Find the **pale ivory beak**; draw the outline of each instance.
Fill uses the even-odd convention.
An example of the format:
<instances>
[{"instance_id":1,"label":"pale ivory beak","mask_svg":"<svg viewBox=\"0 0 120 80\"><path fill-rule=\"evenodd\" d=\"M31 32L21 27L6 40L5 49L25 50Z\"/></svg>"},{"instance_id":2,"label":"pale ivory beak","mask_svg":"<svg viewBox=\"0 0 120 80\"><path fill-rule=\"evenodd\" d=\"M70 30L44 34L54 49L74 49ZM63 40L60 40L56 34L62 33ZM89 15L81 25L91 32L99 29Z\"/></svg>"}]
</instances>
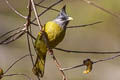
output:
<instances>
[{"instance_id":1,"label":"pale ivory beak","mask_svg":"<svg viewBox=\"0 0 120 80\"><path fill-rule=\"evenodd\" d=\"M70 21L74 19L72 17L68 17L69 22Z\"/></svg>"}]
</instances>

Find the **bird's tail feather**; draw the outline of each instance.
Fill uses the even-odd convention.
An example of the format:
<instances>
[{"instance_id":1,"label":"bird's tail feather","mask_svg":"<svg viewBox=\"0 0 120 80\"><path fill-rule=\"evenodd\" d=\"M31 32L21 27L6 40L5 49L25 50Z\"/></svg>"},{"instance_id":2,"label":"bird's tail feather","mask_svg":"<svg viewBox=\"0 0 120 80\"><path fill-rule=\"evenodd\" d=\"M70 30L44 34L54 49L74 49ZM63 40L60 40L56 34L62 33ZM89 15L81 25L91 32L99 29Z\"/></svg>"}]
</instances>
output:
<instances>
[{"instance_id":1,"label":"bird's tail feather","mask_svg":"<svg viewBox=\"0 0 120 80\"><path fill-rule=\"evenodd\" d=\"M33 73L38 76L43 77L44 73L45 65L46 54L45 56L42 56L38 57L38 55L35 63L35 64L33 68Z\"/></svg>"}]
</instances>

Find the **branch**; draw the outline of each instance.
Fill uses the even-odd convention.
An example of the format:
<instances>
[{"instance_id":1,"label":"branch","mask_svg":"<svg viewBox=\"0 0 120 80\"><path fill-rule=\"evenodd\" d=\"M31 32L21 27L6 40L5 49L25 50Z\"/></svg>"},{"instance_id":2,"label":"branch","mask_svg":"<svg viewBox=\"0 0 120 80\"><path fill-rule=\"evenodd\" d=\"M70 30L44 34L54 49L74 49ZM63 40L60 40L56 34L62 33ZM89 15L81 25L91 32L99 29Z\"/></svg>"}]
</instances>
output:
<instances>
[{"instance_id":1,"label":"branch","mask_svg":"<svg viewBox=\"0 0 120 80\"><path fill-rule=\"evenodd\" d=\"M39 25L40 30L42 30L42 25L40 19L38 17L38 13L34 3L34 0L31 0L32 5L36 19L37 19L38 27Z\"/></svg>"},{"instance_id":2,"label":"branch","mask_svg":"<svg viewBox=\"0 0 120 80\"><path fill-rule=\"evenodd\" d=\"M95 61L92 63L96 63L106 61L114 59L120 56L120 54L107 58Z\"/></svg>"},{"instance_id":3,"label":"branch","mask_svg":"<svg viewBox=\"0 0 120 80\"><path fill-rule=\"evenodd\" d=\"M49 7L38 15L38 17L42 16L42 15L54 6L58 4L64 0L58 0L58 1L49 6ZM33 22L37 19L35 18L31 21Z\"/></svg>"},{"instance_id":4,"label":"branch","mask_svg":"<svg viewBox=\"0 0 120 80\"><path fill-rule=\"evenodd\" d=\"M2 75L2 77L6 77L13 76L23 76L27 78L28 80L32 80L28 75L24 74L9 74L7 75Z\"/></svg>"},{"instance_id":5,"label":"branch","mask_svg":"<svg viewBox=\"0 0 120 80\"><path fill-rule=\"evenodd\" d=\"M79 26L69 26L66 28L74 28L85 27L90 26L104 22L102 21L98 21L93 23L88 24L84 24Z\"/></svg>"},{"instance_id":6,"label":"branch","mask_svg":"<svg viewBox=\"0 0 120 80\"><path fill-rule=\"evenodd\" d=\"M66 28L70 29L75 28L86 27L90 26L101 23L104 21L98 21L93 23L87 24L85 24L77 26L76 25L74 26L69 26ZM31 23L33 22L30 23L36 26L39 26L35 23Z\"/></svg>"},{"instance_id":7,"label":"branch","mask_svg":"<svg viewBox=\"0 0 120 80\"><path fill-rule=\"evenodd\" d=\"M5 44L3 45L8 44L16 40L22 36L26 33L25 30L22 30L18 31L13 34L7 38L0 42L0 45ZM7 32L6 34L8 34ZM5 34L4 33L4 35L5 35ZM3 38L3 35L2 36Z\"/></svg>"},{"instance_id":8,"label":"branch","mask_svg":"<svg viewBox=\"0 0 120 80\"><path fill-rule=\"evenodd\" d=\"M54 49L65 52L70 53L79 53L86 54L84 53L89 54L119 54L120 52L120 51L111 52L107 51L100 52L98 51L81 51L69 50L64 49L60 48L54 48Z\"/></svg>"},{"instance_id":9,"label":"branch","mask_svg":"<svg viewBox=\"0 0 120 80\"><path fill-rule=\"evenodd\" d=\"M92 61L93 64L100 63L98 62L103 62L115 59L116 58L120 57L120 54L117 55L103 59L101 59L96 61ZM81 65L76 65L71 67L65 68L60 69L64 71L73 69L78 68L86 65L82 64L79 64Z\"/></svg>"},{"instance_id":10,"label":"branch","mask_svg":"<svg viewBox=\"0 0 120 80\"><path fill-rule=\"evenodd\" d=\"M21 57L17 60L11 64L12 65L8 67L8 69L3 73L5 74L18 62L23 59L27 57L27 56L31 56L28 54L26 55L25 55Z\"/></svg>"},{"instance_id":11,"label":"branch","mask_svg":"<svg viewBox=\"0 0 120 80\"><path fill-rule=\"evenodd\" d=\"M11 30L7 32L0 36L0 38L1 38L5 36L10 33L11 33L23 27L24 26L20 27L19 27Z\"/></svg>"},{"instance_id":12,"label":"branch","mask_svg":"<svg viewBox=\"0 0 120 80\"><path fill-rule=\"evenodd\" d=\"M29 2L28 9L29 9L28 16L26 24L27 30L27 40L28 48L31 60L33 67L34 65L34 60L33 60L31 48L29 38L29 34L30 36L29 32L29 28L28 28L30 25L31 16L32 8L31 0L27 1Z\"/></svg>"},{"instance_id":13,"label":"branch","mask_svg":"<svg viewBox=\"0 0 120 80\"><path fill-rule=\"evenodd\" d=\"M37 4L40 4L44 2L46 0L42 0Z\"/></svg>"},{"instance_id":14,"label":"branch","mask_svg":"<svg viewBox=\"0 0 120 80\"><path fill-rule=\"evenodd\" d=\"M32 55L31 47L29 39L29 35L27 33L27 36L28 48L31 59L33 67L34 65L34 61Z\"/></svg>"},{"instance_id":15,"label":"branch","mask_svg":"<svg viewBox=\"0 0 120 80\"><path fill-rule=\"evenodd\" d=\"M106 9L95 3L89 0L81 0L84 2L97 8L113 16L117 18L120 18L120 15L114 13Z\"/></svg>"},{"instance_id":16,"label":"branch","mask_svg":"<svg viewBox=\"0 0 120 80\"><path fill-rule=\"evenodd\" d=\"M49 45L48 47L48 51L56 65L58 69L61 73L63 77L63 80L67 80L67 78L63 70L60 69L62 69L60 64L54 54L52 50L49 49Z\"/></svg>"},{"instance_id":17,"label":"branch","mask_svg":"<svg viewBox=\"0 0 120 80\"><path fill-rule=\"evenodd\" d=\"M24 16L15 9L9 4L8 0L5 0L6 4L8 5L11 10L12 8L13 13L14 12L21 17L25 19L28 19L26 18L28 17Z\"/></svg>"},{"instance_id":18,"label":"branch","mask_svg":"<svg viewBox=\"0 0 120 80\"><path fill-rule=\"evenodd\" d=\"M29 3L28 7L29 11L27 18L27 21L25 25L27 30L27 39L29 52L32 63L33 67L34 65L34 61L32 55L31 47L29 39L29 34L30 36L29 32L31 27L31 18L32 8L33 4L32 6L33 3L32 0L27 1L29 2ZM40 80L39 76L37 76L37 79ZM34 8L33 7L33 9L34 9ZM32 35L32 34L31 33L31 35Z\"/></svg>"},{"instance_id":19,"label":"branch","mask_svg":"<svg viewBox=\"0 0 120 80\"><path fill-rule=\"evenodd\" d=\"M36 6L47 9L48 7L43 6L38 4L35 4ZM55 11L57 12L61 12L59 10L52 8L49 9Z\"/></svg>"},{"instance_id":20,"label":"branch","mask_svg":"<svg viewBox=\"0 0 120 80\"><path fill-rule=\"evenodd\" d=\"M30 33L28 30L27 33L32 39L36 40L36 38L31 34L31 30Z\"/></svg>"}]
</instances>

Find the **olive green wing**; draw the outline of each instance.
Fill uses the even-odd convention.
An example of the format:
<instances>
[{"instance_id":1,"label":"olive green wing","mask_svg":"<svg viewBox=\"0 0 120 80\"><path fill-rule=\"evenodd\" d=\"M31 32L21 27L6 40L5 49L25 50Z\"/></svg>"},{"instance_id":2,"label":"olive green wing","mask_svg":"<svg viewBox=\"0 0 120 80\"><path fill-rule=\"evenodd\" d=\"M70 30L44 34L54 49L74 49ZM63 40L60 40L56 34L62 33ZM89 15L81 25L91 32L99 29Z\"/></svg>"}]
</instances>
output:
<instances>
[{"instance_id":1,"label":"olive green wing","mask_svg":"<svg viewBox=\"0 0 120 80\"><path fill-rule=\"evenodd\" d=\"M47 47L43 39L42 33L40 32L39 32L36 40L34 44L35 49L37 56L37 58L34 66L33 69L34 74L38 76L43 77L44 73L45 64L47 49Z\"/></svg>"}]
</instances>

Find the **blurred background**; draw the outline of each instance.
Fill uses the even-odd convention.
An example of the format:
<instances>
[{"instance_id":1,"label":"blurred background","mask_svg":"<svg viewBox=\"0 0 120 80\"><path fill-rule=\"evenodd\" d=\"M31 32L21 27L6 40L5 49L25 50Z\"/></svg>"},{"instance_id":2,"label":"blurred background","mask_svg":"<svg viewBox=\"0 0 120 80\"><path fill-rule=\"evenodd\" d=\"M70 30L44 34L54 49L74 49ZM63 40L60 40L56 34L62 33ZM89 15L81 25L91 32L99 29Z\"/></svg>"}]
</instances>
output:
<instances>
[{"instance_id":1,"label":"blurred background","mask_svg":"<svg viewBox=\"0 0 120 80\"><path fill-rule=\"evenodd\" d=\"M98 21L103 21L103 23L81 28L68 29L65 38L57 47L58 47L70 50L93 51L120 51L120 19L118 19L98 9L83 2L79 0L66 0L53 8L55 8L60 10L65 3L67 6L67 13L74 18L74 20L70 22L69 26L86 24L91 23ZM82 74L86 67L82 67L67 71L65 71L66 75L68 78L68 80L120 80L120 75L119 77L120 71L120 65L119 58L116 58L116 59L104 62L99 63L94 65L93 68L92 72L88 74ZM26 35L24 35L19 39L7 45L0 45L0 66L4 71L17 59L23 56L24 55L29 53L28 50ZM0 0L0 35L1 35L8 31L21 26L25 23L25 20L20 17L13 12L6 4L4 0ZM74 53L67 53L55 50L54 49L54 53L59 61L61 63L62 67L68 67L79 64L83 64L82 63L84 59L89 58L94 61L101 59L102 59L113 56L113 55L92 54L88 54L82 53L84 54ZM32 70L32 64L30 60L30 57L26 57L26 58L20 61L15 65L11 68L7 74L16 73L22 73L27 74L35 80L36 77L33 74L31 68ZM51 55L47 55L45 74L42 80L60 80L62 79L61 74L56 67L50 56ZM95 2L105 8L117 14L120 14L120 0L92 0ZM11 5L21 13L25 15L27 15L28 11L27 6L27 0L9 0ZM54 19L57 15L59 13L54 11L50 10L42 16L40 18L43 25L45 22ZM26 78L22 76L13 76L11 77L6 77L1 80L26 80ZM40 5L48 6L56 1L57 0L46 0ZM33 27L33 34L36 36L39 29L38 27L34 26ZM44 10L43 8L38 8L39 13L40 12ZM31 53L35 54L34 49ZM37 3L40 0L36 0ZM35 55L34 58L36 57Z\"/></svg>"}]
</instances>

